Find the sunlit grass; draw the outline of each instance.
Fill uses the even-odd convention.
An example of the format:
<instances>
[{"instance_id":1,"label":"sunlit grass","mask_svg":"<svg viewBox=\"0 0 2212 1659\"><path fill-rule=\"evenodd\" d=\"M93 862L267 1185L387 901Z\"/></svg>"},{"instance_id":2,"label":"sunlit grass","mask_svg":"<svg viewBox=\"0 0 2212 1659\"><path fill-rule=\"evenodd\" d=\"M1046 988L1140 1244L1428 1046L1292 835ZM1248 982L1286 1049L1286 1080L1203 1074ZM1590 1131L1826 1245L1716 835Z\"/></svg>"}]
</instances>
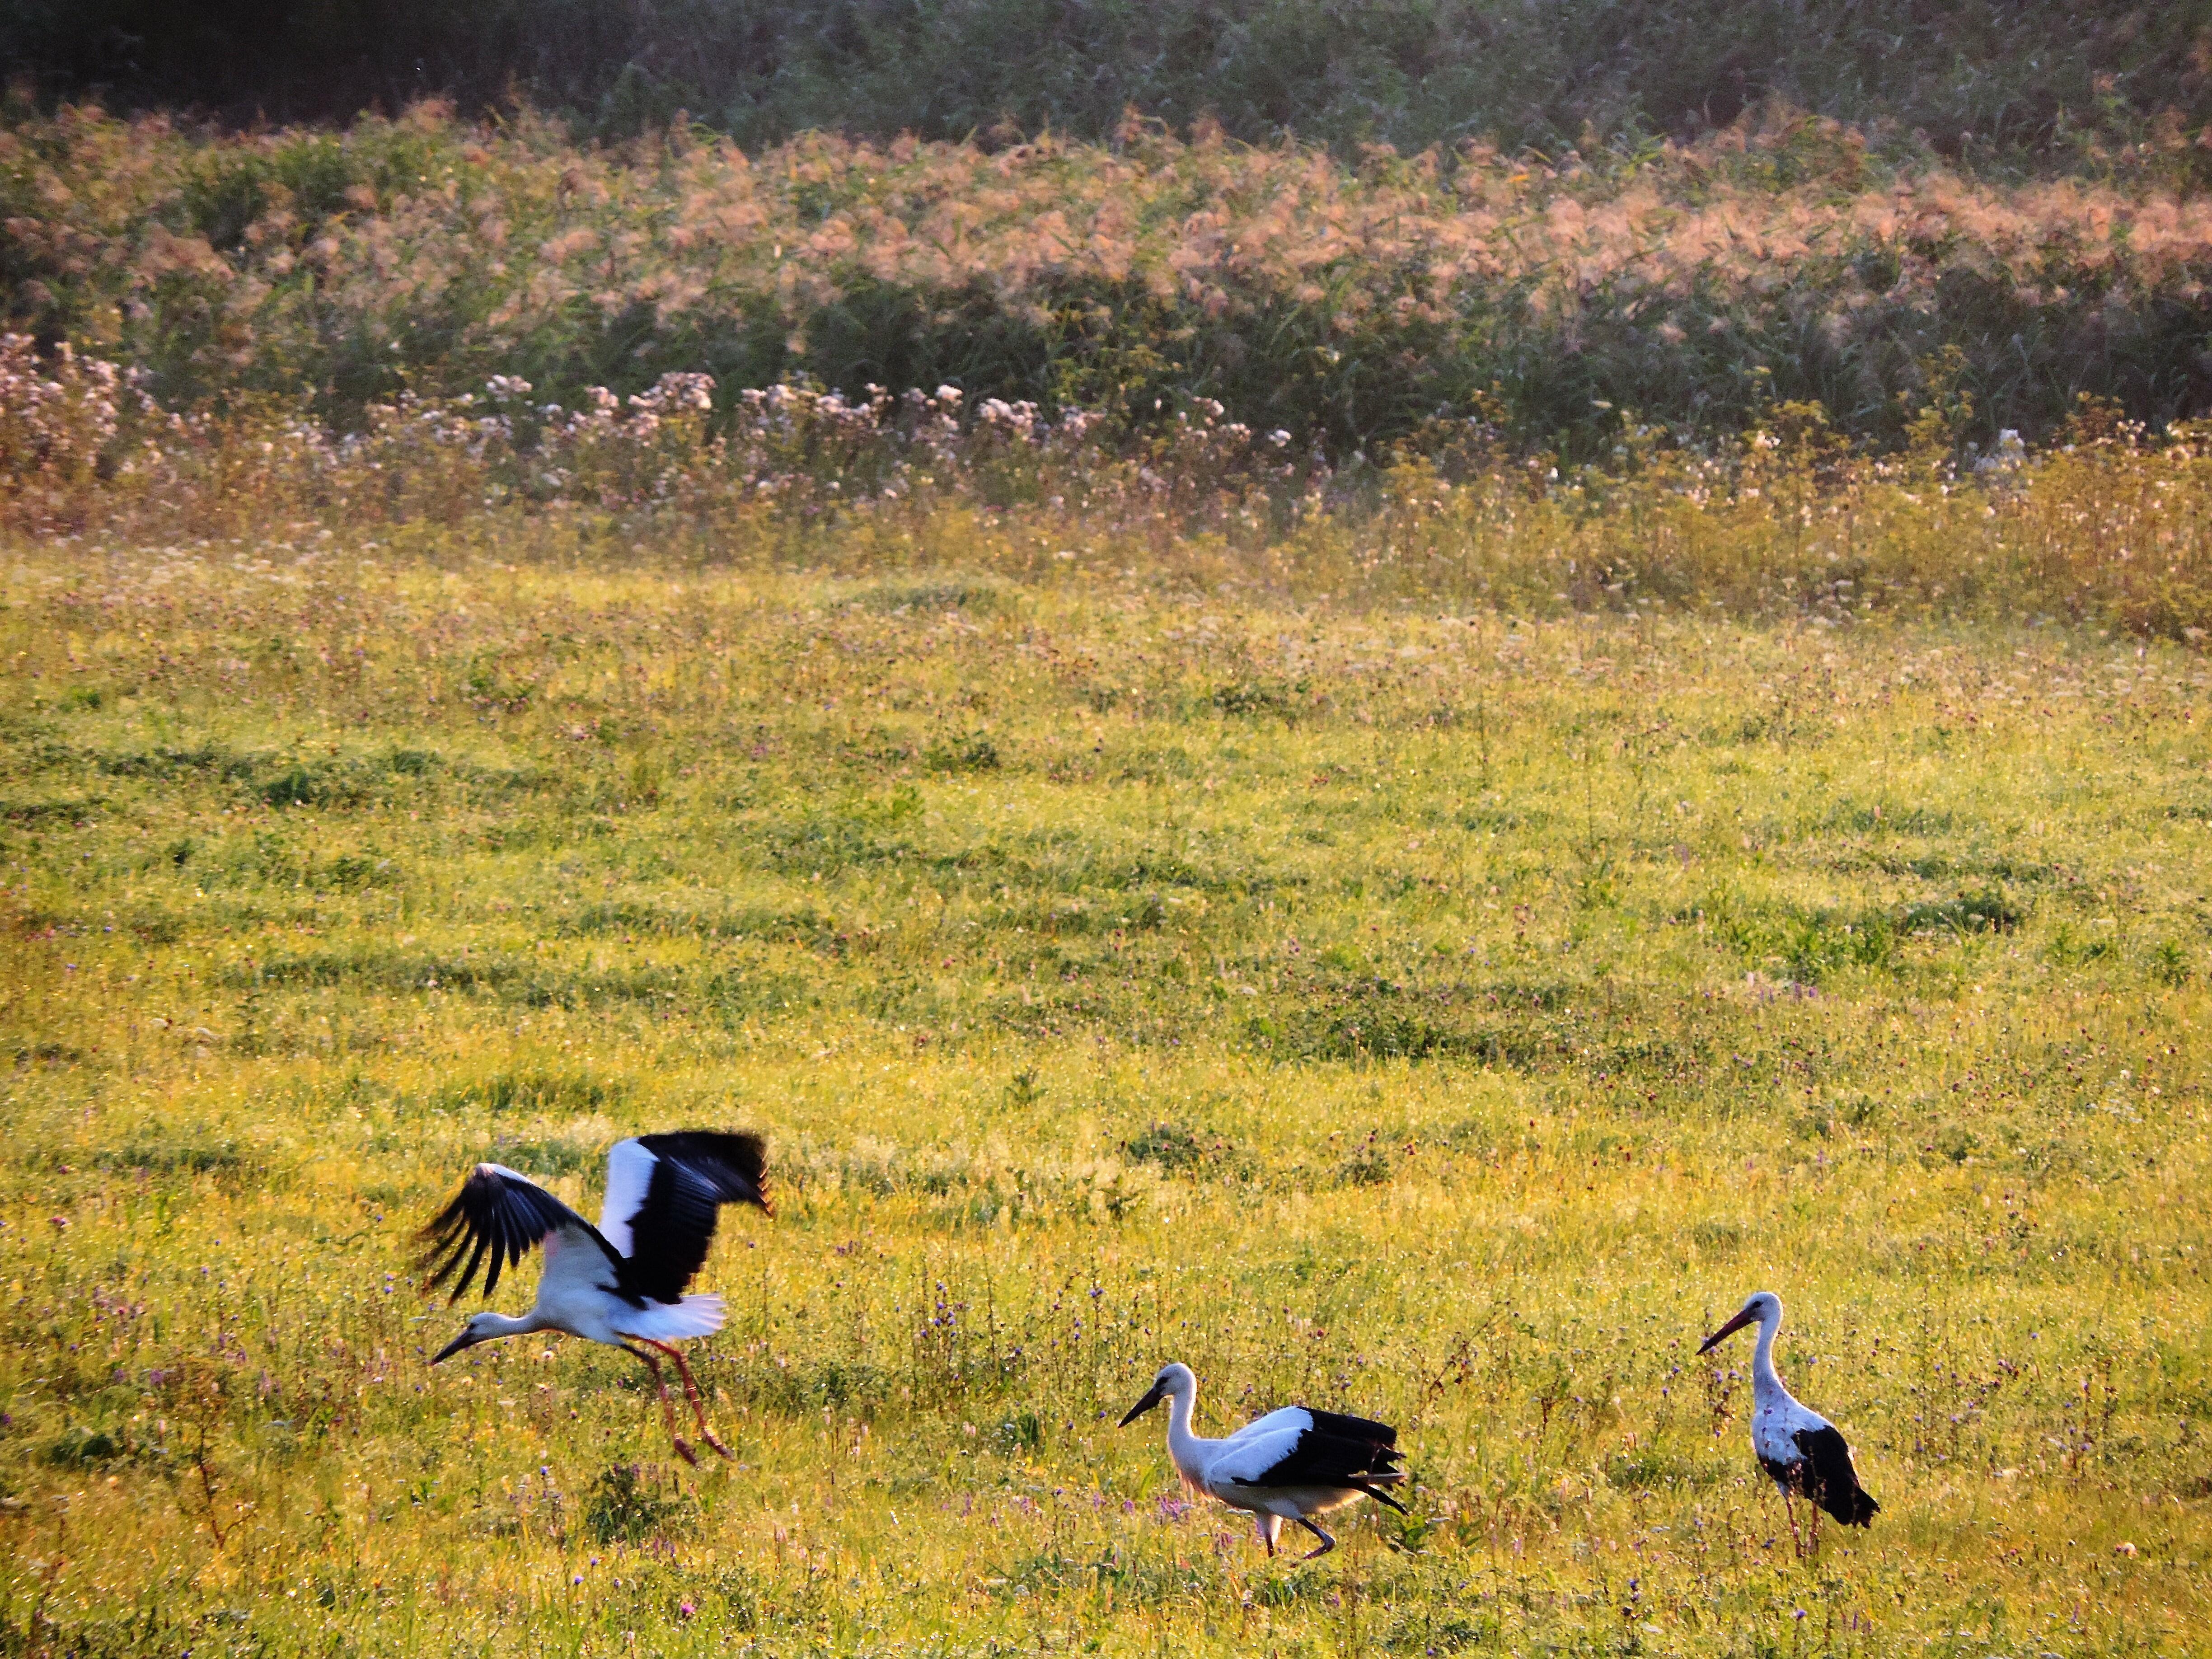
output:
<instances>
[{"instance_id":1,"label":"sunlit grass","mask_svg":"<svg viewBox=\"0 0 2212 1659\"><path fill-rule=\"evenodd\" d=\"M1173 564L1126 576L785 576L554 561L91 554L17 550L2 570L6 1097L0 1455L9 1652L1096 1651L2185 1652L2212 1608L2202 1039L2211 804L2197 654L2087 629L1474 617L1225 593ZM426 1368L459 1319L415 1292L407 1234L487 1152L593 1210L604 1146L622 1132L686 1123L757 1126L775 1145L779 1215L733 1218L704 1276L732 1314L696 1361L738 1466L683 1468L621 1355L515 1341ZM1153 1425L1111 1426L1165 1358L1194 1364L1209 1427L1292 1399L1355 1407L1404 1425L1414 1518L1363 1517L1325 1564L1269 1564L1228 1512L1181 1505ZM1692 1362L1697 1337L1759 1286L1785 1297L1784 1374L1850 1433L1881 1517L1802 1565L1747 1455L1743 1381Z\"/></svg>"}]
</instances>

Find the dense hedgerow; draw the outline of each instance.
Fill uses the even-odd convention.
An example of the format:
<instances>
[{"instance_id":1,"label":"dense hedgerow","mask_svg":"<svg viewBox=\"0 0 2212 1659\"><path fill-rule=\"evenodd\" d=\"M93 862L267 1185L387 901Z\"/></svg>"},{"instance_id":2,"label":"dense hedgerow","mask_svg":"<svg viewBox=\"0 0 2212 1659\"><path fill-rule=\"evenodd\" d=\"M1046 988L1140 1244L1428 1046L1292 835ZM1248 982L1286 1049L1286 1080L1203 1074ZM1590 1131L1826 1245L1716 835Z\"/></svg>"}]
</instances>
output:
<instances>
[{"instance_id":1,"label":"dense hedgerow","mask_svg":"<svg viewBox=\"0 0 2212 1659\"><path fill-rule=\"evenodd\" d=\"M1042 138L1003 149L810 137L755 154L689 126L610 148L579 148L544 120L472 126L428 106L399 120L223 137L77 108L46 118L19 105L0 131L0 261L9 327L139 369L171 408L252 393L310 398L319 418L349 427L401 392L450 397L508 374L572 406L591 385L631 395L672 373L708 372L726 391L805 378L856 397L865 384L1097 410L1139 424L1210 398L1255 428L1321 439L1337 457L1414 434L1431 420L1481 415L1522 442L1601 453L1628 416L1700 432L1740 432L1782 402L1817 399L1850 435L1894 443L1938 380L1972 398L1984 447L2005 428L2047 433L2089 392L2157 424L2205 406L2212 210L2150 155L2124 175L1998 185L1933 163L1884 163L1854 131L1778 108L1686 147L1662 144L1543 160L1478 146L1344 161L1319 149L1246 147L1204 128L1188 142L1139 125L1107 146Z\"/></svg>"}]
</instances>

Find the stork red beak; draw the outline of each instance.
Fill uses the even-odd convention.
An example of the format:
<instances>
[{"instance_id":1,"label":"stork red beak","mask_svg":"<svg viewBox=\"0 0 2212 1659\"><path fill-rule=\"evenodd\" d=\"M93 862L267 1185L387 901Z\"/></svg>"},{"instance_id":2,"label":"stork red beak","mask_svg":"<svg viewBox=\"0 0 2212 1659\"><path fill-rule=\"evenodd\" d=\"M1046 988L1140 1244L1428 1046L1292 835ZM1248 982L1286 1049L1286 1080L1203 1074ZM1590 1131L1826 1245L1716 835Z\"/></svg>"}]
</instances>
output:
<instances>
[{"instance_id":1,"label":"stork red beak","mask_svg":"<svg viewBox=\"0 0 2212 1659\"><path fill-rule=\"evenodd\" d=\"M443 1348L430 1359L429 1364L434 1366L455 1353L473 1345L473 1340L470 1333L465 1329L463 1333Z\"/></svg>"},{"instance_id":2,"label":"stork red beak","mask_svg":"<svg viewBox=\"0 0 2212 1659\"><path fill-rule=\"evenodd\" d=\"M1123 1417L1117 1426L1127 1426L1158 1405L1164 1396L1162 1388L1157 1382Z\"/></svg>"},{"instance_id":3,"label":"stork red beak","mask_svg":"<svg viewBox=\"0 0 2212 1659\"><path fill-rule=\"evenodd\" d=\"M1698 1352L1700 1355L1709 1351L1731 1334L1755 1322L1755 1316L1751 1310L1747 1307L1705 1339Z\"/></svg>"}]
</instances>

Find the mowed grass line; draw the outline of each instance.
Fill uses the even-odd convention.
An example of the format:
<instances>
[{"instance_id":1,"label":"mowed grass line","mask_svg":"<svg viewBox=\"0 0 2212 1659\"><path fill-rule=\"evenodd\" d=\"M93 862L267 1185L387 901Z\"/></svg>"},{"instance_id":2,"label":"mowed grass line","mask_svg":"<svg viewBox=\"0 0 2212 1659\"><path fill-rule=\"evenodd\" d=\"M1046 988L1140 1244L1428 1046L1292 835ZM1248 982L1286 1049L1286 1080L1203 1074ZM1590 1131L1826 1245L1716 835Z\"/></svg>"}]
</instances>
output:
<instances>
[{"instance_id":1,"label":"mowed grass line","mask_svg":"<svg viewBox=\"0 0 2212 1659\"><path fill-rule=\"evenodd\" d=\"M0 1508L11 1652L1133 1651L2186 1652L2212 1599L2202 1057L2208 858L2202 659L2088 632L1554 622L1283 609L1150 585L832 581L574 568L90 559L77 549L8 565L0 720L9 1144L0 1242ZM425 1368L459 1320L415 1291L408 1232L488 1152L594 1210L604 1146L623 1132L685 1122L754 1124L775 1143L779 1217L734 1220L705 1274L732 1316L697 1359L739 1467L682 1469L622 1357L518 1341ZM1111 1425L1167 1357L1196 1367L1211 1426L1297 1397L1400 1421L1419 1477L1412 1521L1363 1519L1329 1563L1270 1565L1228 1514L1180 1505L1156 1433ZM1852 1435L1881 1519L1801 1565L1745 1446L1747 1352L1694 1363L1697 1338L1757 1286L1789 1300L1784 1374Z\"/></svg>"}]
</instances>

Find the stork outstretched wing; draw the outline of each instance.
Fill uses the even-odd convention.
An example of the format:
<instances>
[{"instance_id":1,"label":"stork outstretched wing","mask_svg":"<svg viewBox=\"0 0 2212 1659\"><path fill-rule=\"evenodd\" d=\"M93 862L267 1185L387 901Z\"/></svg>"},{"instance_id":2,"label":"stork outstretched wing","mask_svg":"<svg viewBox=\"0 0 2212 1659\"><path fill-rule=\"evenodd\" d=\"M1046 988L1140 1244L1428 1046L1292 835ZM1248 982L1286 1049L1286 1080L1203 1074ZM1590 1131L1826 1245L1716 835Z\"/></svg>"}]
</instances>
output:
<instances>
[{"instance_id":1,"label":"stork outstretched wing","mask_svg":"<svg viewBox=\"0 0 2212 1659\"><path fill-rule=\"evenodd\" d=\"M599 1231L621 1258L624 1288L654 1301L676 1302L707 1259L722 1205L748 1202L772 1213L767 1191L765 1146L759 1136L738 1132L684 1131L647 1135L619 1142L610 1151L608 1182Z\"/></svg>"},{"instance_id":2,"label":"stork outstretched wing","mask_svg":"<svg viewBox=\"0 0 2212 1659\"><path fill-rule=\"evenodd\" d=\"M489 1163L477 1164L451 1202L420 1231L426 1244L420 1264L428 1273L424 1287L435 1290L453 1278L452 1304L469 1291L480 1265L484 1266L483 1295L495 1292L505 1267L554 1234L572 1232L595 1243L617 1269L623 1264L596 1229L560 1200L513 1169Z\"/></svg>"}]
</instances>

